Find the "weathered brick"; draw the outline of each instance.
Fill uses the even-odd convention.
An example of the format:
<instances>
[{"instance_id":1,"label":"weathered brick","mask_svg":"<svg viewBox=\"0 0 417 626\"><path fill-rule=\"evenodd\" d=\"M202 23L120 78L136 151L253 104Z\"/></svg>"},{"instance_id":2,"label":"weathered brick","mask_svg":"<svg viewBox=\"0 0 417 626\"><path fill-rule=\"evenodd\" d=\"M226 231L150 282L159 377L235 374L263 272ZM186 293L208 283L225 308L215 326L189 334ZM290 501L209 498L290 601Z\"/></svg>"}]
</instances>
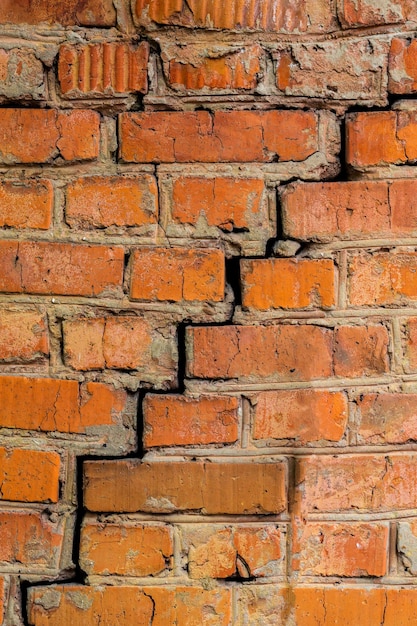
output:
<instances>
[{"instance_id":1,"label":"weathered brick","mask_svg":"<svg viewBox=\"0 0 417 626\"><path fill-rule=\"evenodd\" d=\"M410 110L401 110L399 111L381 111L349 114L346 119L347 143L346 156L348 164L355 168L393 164L399 165L414 162L417 158L417 142L416 138L417 118L417 112ZM373 140L369 141L370 136Z\"/></svg>"},{"instance_id":2,"label":"weathered brick","mask_svg":"<svg viewBox=\"0 0 417 626\"><path fill-rule=\"evenodd\" d=\"M113 247L59 243L20 241L0 241L0 291L14 293L24 293L91 296L117 294L122 284L124 261L123 248Z\"/></svg>"},{"instance_id":3,"label":"weathered brick","mask_svg":"<svg viewBox=\"0 0 417 626\"><path fill-rule=\"evenodd\" d=\"M49 353L49 343L48 336L47 321L44 314L35 310L23 311L8 309L0 309L0 362L19 362L23 363L44 360Z\"/></svg>"},{"instance_id":4,"label":"weathered brick","mask_svg":"<svg viewBox=\"0 0 417 626\"><path fill-rule=\"evenodd\" d=\"M313 513L384 511L397 511L414 508L417 495L416 465L417 457L414 453L374 454L330 456L317 455L300 459L297 472L297 488L300 506L304 516Z\"/></svg>"},{"instance_id":5,"label":"weathered brick","mask_svg":"<svg viewBox=\"0 0 417 626\"><path fill-rule=\"evenodd\" d=\"M229 626L231 622L231 589L206 590L201 588L179 586L175 589L155 587L120 586L116 587L110 586L91 587L78 585L35 587L29 590L28 612L29 624L33 626L67 626L100 622L101 626L132 626L132 624L147 624L152 622L152 626L166 626L171 623L180 626Z\"/></svg>"},{"instance_id":6,"label":"weathered brick","mask_svg":"<svg viewBox=\"0 0 417 626\"><path fill-rule=\"evenodd\" d=\"M104 522L88 518L83 523L81 530L80 549L80 565L87 574L132 576L153 576L166 573L172 568L173 548L172 533L167 526L154 524L143 524L128 522Z\"/></svg>"},{"instance_id":7,"label":"weathered brick","mask_svg":"<svg viewBox=\"0 0 417 626\"><path fill-rule=\"evenodd\" d=\"M237 592L237 616L236 626L245 626L250 624L252 626L276 626L281 623L284 625L291 611L291 591L285 593L277 583L269 584L262 584L239 585ZM288 604L285 603L288 595Z\"/></svg>"},{"instance_id":8,"label":"weathered brick","mask_svg":"<svg viewBox=\"0 0 417 626\"><path fill-rule=\"evenodd\" d=\"M278 326L232 326L188 328L186 333L187 347L187 376L199 378L228 378L290 380L307 380L332 376L332 331L315 326L276 325ZM315 355L314 359L309 358L311 354Z\"/></svg>"},{"instance_id":9,"label":"weathered brick","mask_svg":"<svg viewBox=\"0 0 417 626\"><path fill-rule=\"evenodd\" d=\"M239 416L239 398L224 396L202 396L198 398L194 398L178 395L159 395L147 394L143 402L144 424L143 444L146 448L158 446L187 445L200 445L216 443L233 443L238 439Z\"/></svg>"},{"instance_id":10,"label":"weathered brick","mask_svg":"<svg viewBox=\"0 0 417 626\"><path fill-rule=\"evenodd\" d=\"M8 108L2 110L0 121L0 163L9 165L21 163L50 163L57 159L67 162L90 160L97 158L99 151L99 139L100 133L99 124L100 118L97 112L89 110L57 111L53 109L48 110L32 109L14 109Z\"/></svg>"},{"instance_id":11,"label":"weathered brick","mask_svg":"<svg viewBox=\"0 0 417 626\"><path fill-rule=\"evenodd\" d=\"M417 521L414 517L406 521L400 521L397 525L397 551L400 562L406 572L414 576L417 574Z\"/></svg>"},{"instance_id":12,"label":"weathered brick","mask_svg":"<svg viewBox=\"0 0 417 626\"><path fill-rule=\"evenodd\" d=\"M350 257L348 269L349 277L348 292L349 302L355 306L372 306L403 305L415 301L417 297L417 253L411 252L377 252L373 254L363 251Z\"/></svg>"},{"instance_id":13,"label":"weathered brick","mask_svg":"<svg viewBox=\"0 0 417 626\"><path fill-rule=\"evenodd\" d=\"M151 23L179 25L191 28L197 28L277 32L320 32L332 30L334 21L329 0L307 0L303 3L298 0L292 4L278 0L232 0L225 6L221 0L212 0L202 3L197 0L190 0L186 3L180 0L133 0L137 23L147 26Z\"/></svg>"},{"instance_id":14,"label":"weathered brick","mask_svg":"<svg viewBox=\"0 0 417 626\"><path fill-rule=\"evenodd\" d=\"M318 117L314 112L277 110L273 111L217 111L211 114L207 111L124 113L120 115L120 158L126 162L150 163L195 162L240 162L303 161L318 150Z\"/></svg>"},{"instance_id":15,"label":"weathered brick","mask_svg":"<svg viewBox=\"0 0 417 626\"><path fill-rule=\"evenodd\" d=\"M338 5L338 15L344 28L370 26L388 23L400 23L406 20L407 18L412 19L412 0L387 0L383 2L376 2L373 0L342 0Z\"/></svg>"},{"instance_id":16,"label":"weathered brick","mask_svg":"<svg viewBox=\"0 0 417 626\"><path fill-rule=\"evenodd\" d=\"M134 300L167 301L209 301L218 302L224 300L225 284L225 263L224 254L219 250L207 249L161 248L144 248L134 250L132 256L130 297Z\"/></svg>"},{"instance_id":17,"label":"weathered brick","mask_svg":"<svg viewBox=\"0 0 417 626\"><path fill-rule=\"evenodd\" d=\"M144 463L137 460L131 460L86 462L84 466L85 494L85 505L88 510L96 512L132 512L139 511L155 513L170 513L184 510L197 511L208 514L261 514L282 512L286 507L286 468L282 462L266 463L238 463L164 462Z\"/></svg>"},{"instance_id":18,"label":"weathered brick","mask_svg":"<svg viewBox=\"0 0 417 626\"><path fill-rule=\"evenodd\" d=\"M387 573L387 561L389 529L387 523L328 523L324 522L310 523L295 527L293 534L293 568L304 576L334 576L353 577L370 576L381 577Z\"/></svg>"},{"instance_id":19,"label":"weathered brick","mask_svg":"<svg viewBox=\"0 0 417 626\"><path fill-rule=\"evenodd\" d=\"M0 500L28 502L58 502L59 484L60 456L54 452L47 452L27 449L7 448L1 447L0 452L0 481L1 487Z\"/></svg>"},{"instance_id":20,"label":"weathered brick","mask_svg":"<svg viewBox=\"0 0 417 626\"><path fill-rule=\"evenodd\" d=\"M99 176L80 178L68 185L66 193L65 218L67 223L73 228L89 229L96 228L105 228L114 226L141 227L156 224L158 219L158 192L155 178L147 173L140 176L103 177Z\"/></svg>"},{"instance_id":21,"label":"weathered brick","mask_svg":"<svg viewBox=\"0 0 417 626\"><path fill-rule=\"evenodd\" d=\"M5 181L0 184L0 227L7 227L23 229L30 228L46 230L51 227L53 204L53 188L51 182L46 180L31 180L26 179L25 181Z\"/></svg>"},{"instance_id":22,"label":"weathered brick","mask_svg":"<svg viewBox=\"0 0 417 626\"><path fill-rule=\"evenodd\" d=\"M383 325L370 325L368 326L343 326L336 329L335 334L334 371L337 376L352 377L356 377L383 374L389 371L389 359L388 355L389 337L387 330Z\"/></svg>"},{"instance_id":23,"label":"weathered brick","mask_svg":"<svg viewBox=\"0 0 417 626\"><path fill-rule=\"evenodd\" d=\"M41 61L37 59L33 51L16 48L10 50L0 49L0 95L12 99L32 99L37 100L44 99L46 95L46 84L43 65Z\"/></svg>"},{"instance_id":24,"label":"weathered brick","mask_svg":"<svg viewBox=\"0 0 417 626\"><path fill-rule=\"evenodd\" d=\"M388 89L390 93L399 94L411 94L417 92L417 41L403 38L394 38L391 43L389 59L389 76Z\"/></svg>"},{"instance_id":25,"label":"weathered brick","mask_svg":"<svg viewBox=\"0 0 417 626\"><path fill-rule=\"evenodd\" d=\"M409 318L406 323L405 348L405 355L404 363L406 372L413 372L417 371L417 318Z\"/></svg>"},{"instance_id":26,"label":"weathered brick","mask_svg":"<svg viewBox=\"0 0 417 626\"><path fill-rule=\"evenodd\" d=\"M417 415L416 406L417 394L389 393L371 393L362 395L356 400L357 410L356 415L358 440L360 444L401 443L417 440Z\"/></svg>"},{"instance_id":27,"label":"weathered brick","mask_svg":"<svg viewBox=\"0 0 417 626\"><path fill-rule=\"evenodd\" d=\"M62 94L67 98L122 95L131 92L146 93L148 86L147 67L149 55L149 44L145 41L136 46L125 43L108 42L106 43L82 44L64 44L60 49L58 67L58 78Z\"/></svg>"},{"instance_id":28,"label":"weathered brick","mask_svg":"<svg viewBox=\"0 0 417 626\"><path fill-rule=\"evenodd\" d=\"M250 308L264 310L277 308L287 309L330 308L335 305L336 297L336 275L334 262L330 259L261 259L257 260L241 260L242 306Z\"/></svg>"},{"instance_id":29,"label":"weathered brick","mask_svg":"<svg viewBox=\"0 0 417 626\"><path fill-rule=\"evenodd\" d=\"M91 382L81 384L76 381L44 378L31 378L16 376L0 376L0 426L6 428L18 428L27 430L54 431L68 433L85 433L94 427L122 423L123 412L126 408L127 395L125 391L116 389L112 386L101 383Z\"/></svg>"},{"instance_id":30,"label":"weathered brick","mask_svg":"<svg viewBox=\"0 0 417 626\"><path fill-rule=\"evenodd\" d=\"M270 439L290 439L292 445L296 443L301 444L323 441L339 442L345 433L348 411L346 395L339 392L331 392L309 389L301 390L267 391L259 393L252 400L253 406L253 436L255 440Z\"/></svg>"},{"instance_id":31,"label":"weathered brick","mask_svg":"<svg viewBox=\"0 0 417 626\"><path fill-rule=\"evenodd\" d=\"M97 26L111 26L116 24L116 12L112 0L70 0L66 0L65 3L45 1L21 0L17 3L13 0L2 0L0 10L0 23L7 23L18 24L23 23L36 25L44 23L48 24L59 23L65 26L70 25Z\"/></svg>"}]
</instances>

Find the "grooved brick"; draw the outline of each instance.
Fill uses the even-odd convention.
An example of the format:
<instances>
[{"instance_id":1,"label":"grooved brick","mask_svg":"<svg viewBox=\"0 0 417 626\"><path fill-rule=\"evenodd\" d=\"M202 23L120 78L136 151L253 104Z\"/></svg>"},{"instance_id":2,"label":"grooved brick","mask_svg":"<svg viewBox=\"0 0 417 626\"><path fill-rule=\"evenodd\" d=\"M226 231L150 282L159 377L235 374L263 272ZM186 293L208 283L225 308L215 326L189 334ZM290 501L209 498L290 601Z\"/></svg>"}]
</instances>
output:
<instances>
[{"instance_id":1,"label":"grooved brick","mask_svg":"<svg viewBox=\"0 0 417 626\"><path fill-rule=\"evenodd\" d=\"M415 93L417 89L417 41L400 38L394 38L391 43L389 59L389 76L388 89L390 93L399 94L408 94Z\"/></svg>"},{"instance_id":2,"label":"grooved brick","mask_svg":"<svg viewBox=\"0 0 417 626\"><path fill-rule=\"evenodd\" d=\"M65 0L65 2L58 2L47 0L18 0L2 0L0 7L0 23L25 24L31 24L35 25L44 23L48 24L59 23L65 26L72 25L93 26L112 26L116 24L116 12L112 0Z\"/></svg>"},{"instance_id":3,"label":"grooved brick","mask_svg":"<svg viewBox=\"0 0 417 626\"><path fill-rule=\"evenodd\" d=\"M13 100L21 98L39 100L44 99L46 94L46 83L43 64L35 55L32 50L19 49L17 47L10 50L0 48L0 95Z\"/></svg>"},{"instance_id":4,"label":"grooved brick","mask_svg":"<svg viewBox=\"0 0 417 626\"><path fill-rule=\"evenodd\" d=\"M115 294L121 288L123 275L124 256L122 247L113 247L59 243L19 241L0 241L0 291L14 293L52 294L65 295L98 296L102 294Z\"/></svg>"},{"instance_id":5,"label":"grooved brick","mask_svg":"<svg viewBox=\"0 0 417 626\"><path fill-rule=\"evenodd\" d=\"M283 462L259 463L161 462L148 463L137 460L121 460L117 461L98 461L86 462L84 466L85 505L87 510L95 512L126 512L171 513L177 511L198 511L209 515L218 514L257 514L280 513L286 509L286 466Z\"/></svg>"},{"instance_id":6,"label":"grooved brick","mask_svg":"<svg viewBox=\"0 0 417 626\"><path fill-rule=\"evenodd\" d=\"M0 227L9 227L23 229L30 228L46 230L51 226L53 205L53 188L51 182L46 180L29 180L22 181L5 181L0 184Z\"/></svg>"},{"instance_id":7,"label":"grooved brick","mask_svg":"<svg viewBox=\"0 0 417 626\"><path fill-rule=\"evenodd\" d=\"M348 409L346 396L342 393L308 389L304 390L263 391L256 395L252 401L253 405L253 436L254 440L267 439L290 439L292 444L296 443L301 444L323 441L340 441L344 435L348 416Z\"/></svg>"},{"instance_id":8,"label":"grooved brick","mask_svg":"<svg viewBox=\"0 0 417 626\"><path fill-rule=\"evenodd\" d=\"M67 433L86 433L94 426L109 425L122 421L122 414L126 406L127 397L125 390L117 390L113 386L95 382L80 383L76 381L44 378L31 378L15 376L0 376L0 426L6 428L17 428L29 430L52 431Z\"/></svg>"},{"instance_id":9,"label":"grooved brick","mask_svg":"<svg viewBox=\"0 0 417 626\"><path fill-rule=\"evenodd\" d=\"M126 162L148 163L199 162L240 162L303 161L318 150L318 117L314 112L277 110L273 111L217 111L211 114L207 111L124 113L120 114L120 158Z\"/></svg>"},{"instance_id":10,"label":"grooved brick","mask_svg":"<svg viewBox=\"0 0 417 626\"><path fill-rule=\"evenodd\" d=\"M89 110L62 111L33 109L2 109L2 114L0 118L0 163L9 165L21 163L50 163L59 158L63 161L72 162L97 159L99 151L100 117L97 112Z\"/></svg>"},{"instance_id":11,"label":"grooved brick","mask_svg":"<svg viewBox=\"0 0 417 626\"><path fill-rule=\"evenodd\" d=\"M48 336L47 321L44 314L38 311L20 311L16 310L0 309L0 362L19 362L23 363L44 360L49 353L49 343Z\"/></svg>"},{"instance_id":12,"label":"grooved brick","mask_svg":"<svg viewBox=\"0 0 417 626\"><path fill-rule=\"evenodd\" d=\"M144 424L143 444L146 448L158 446L189 445L201 445L215 443L234 443L238 437L239 413L239 401L236 397L220 396L202 396L198 398L192 398L179 395L159 395L147 394L143 402Z\"/></svg>"},{"instance_id":13,"label":"grooved brick","mask_svg":"<svg viewBox=\"0 0 417 626\"><path fill-rule=\"evenodd\" d=\"M356 401L357 409L356 413L358 442L362 444L401 443L417 440L417 394L393 393L370 393L361 395Z\"/></svg>"},{"instance_id":14,"label":"grooved brick","mask_svg":"<svg viewBox=\"0 0 417 626\"><path fill-rule=\"evenodd\" d=\"M224 255L220 250L206 249L155 248L133 250L132 256L130 297L134 300L167 301L209 301L218 302L224 300L225 284L225 262Z\"/></svg>"},{"instance_id":15,"label":"grooved brick","mask_svg":"<svg viewBox=\"0 0 417 626\"><path fill-rule=\"evenodd\" d=\"M389 341L389 337L387 329L382 325L370 325L366 326L343 326L336 329L335 334L334 371L337 376L350 377L356 377L383 374L389 371L390 364L388 355Z\"/></svg>"},{"instance_id":16,"label":"grooved brick","mask_svg":"<svg viewBox=\"0 0 417 626\"><path fill-rule=\"evenodd\" d=\"M240 264L241 268L242 302L243 307L264 310L276 308L290 309L321 308L330 308L335 305L336 293L336 275L334 262L330 259L258 259L254 260L242 260Z\"/></svg>"},{"instance_id":17,"label":"grooved brick","mask_svg":"<svg viewBox=\"0 0 417 626\"><path fill-rule=\"evenodd\" d=\"M80 44L65 44L59 49L58 76L62 94L68 98L103 96L110 96L135 92L146 93L148 86L147 67L149 55L149 45L146 41L134 46L126 43L106 42L108 43Z\"/></svg>"},{"instance_id":18,"label":"grooved brick","mask_svg":"<svg viewBox=\"0 0 417 626\"><path fill-rule=\"evenodd\" d=\"M59 493L59 482L60 456L54 452L47 452L34 450L0 447L0 481L1 487L0 500L28 502L57 502Z\"/></svg>"},{"instance_id":19,"label":"grooved brick","mask_svg":"<svg viewBox=\"0 0 417 626\"><path fill-rule=\"evenodd\" d=\"M97 176L77 179L67 187L66 195L65 216L66 222L73 228L81 228L86 229L118 226L139 227L157 223L158 217L158 192L155 178L147 174L135 177L128 176L118 177L103 177Z\"/></svg>"}]
</instances>

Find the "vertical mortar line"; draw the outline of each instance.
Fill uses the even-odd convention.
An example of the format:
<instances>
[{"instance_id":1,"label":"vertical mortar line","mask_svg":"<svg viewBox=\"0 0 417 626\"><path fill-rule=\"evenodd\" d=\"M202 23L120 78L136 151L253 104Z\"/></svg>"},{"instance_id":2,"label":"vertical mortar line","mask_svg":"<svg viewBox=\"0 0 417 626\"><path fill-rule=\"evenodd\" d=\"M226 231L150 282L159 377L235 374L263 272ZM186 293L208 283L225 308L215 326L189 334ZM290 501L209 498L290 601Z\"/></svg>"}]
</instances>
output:
<instances>
[{"instance_id":1,"label":"vertical mortar line","mask_svg":"<svg viewBox=\"0 0 417 626\"><path fill-rule=\"evenodd\" d=\"M183 577L184 575L182 564L181 553L181 527L176 523L172 525L173 531L173 556L174 562L173 573L175 577Z\"/></svg>"},{"instance_id":2,"label":"vertical mortar line","mask_svg":"<svg viewBox=\"0 0 417 626\"><path fill-rule=\"evenodd\" d=\"M391 319L392 337L392 354L391 358L392 364L392 372L399 374L404 374L403 361L403 351L402 340L401 323L401 319L395 316Z\"/></svg>"},{"instance_id":3,"label":"vertical mortar line","mask_svg":"<svg viewBox=\"0 0 417 626\"><path fill-rule=\"evenodd\" d=\"M251 409L251 405L249 399L241 395L241 448L244 449L248 448L250 435Z\"/></svg>"},{"instance_id":4,"label":"vertical mortar line","mask_svg":"<svg viewBox=\"0 0 417 626\"><path fill-rule=\"evenodd\" d=\"M338 273L338 284L337 305L339 309L347 309L347 294L348 260L348 255L347 250L340 250L338 257L338 264L339 268Z\"/></svg>"},{"instance_id":5,"label":"vertical mortar line","mask_svg":"<svg viewBox=\"0 0 417 626\"><path fill-rule=\"evenodd\" d=\"M350 446L357 446L357 427L356 418L357 404L352 400L351 393L347 392L348 404L347 427L347 444Z\"/></svg>"},{"instance_id":6,"label":"vertical mortar line","mask_svg":"<svg viewBox=\"0 0 417 626\"><path fill-rule=\"evenodd\" d=\"M397 534L398 522L389 522L388 550L388 565L387 563L388 571L388 575L395 575L398 573L397 562Z\"/></svg>"}]
</instances>

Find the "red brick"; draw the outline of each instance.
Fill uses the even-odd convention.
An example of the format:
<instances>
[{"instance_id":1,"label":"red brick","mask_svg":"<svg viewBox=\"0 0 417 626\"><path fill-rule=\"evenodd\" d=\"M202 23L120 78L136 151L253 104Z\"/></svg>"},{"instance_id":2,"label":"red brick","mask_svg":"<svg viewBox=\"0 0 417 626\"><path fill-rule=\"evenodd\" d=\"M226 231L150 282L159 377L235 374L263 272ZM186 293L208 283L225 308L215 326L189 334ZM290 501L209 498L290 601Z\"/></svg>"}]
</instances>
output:
<instances>
[{"instance_id":1,"label":"red brick","mask_svg":"<svg viewBox=\"0 0 417 626\"><path fill-rule=\"evenodd\" d=\"M349 273L348 295L350 303L355 306L361 306L366 305L371 306L402 305L415 301L417 297L417 253L409 252L378 252L373 254L364 252L351 256L348 269Z\"/></svg>"},{"instance_id":2,"label":"red brick","mask_svg":"<svg viewBox=\"0 0 417 626\"><path fill-rule=\"evenodd\" d=\"M173 548L172 534L167 526L152 524L143 524L124 522L112 522L108 523L87 518L84 522L81 530L80 549L80 566L88 574L132 576L153 576L167 572L172 568Z\"/></svg>"},{"instance_id":3,"label":"red brick","mask_svg":"<svg viewBox=\"0 0 417 626\"><path fill-rule=\"evenodd\" d=\"M209 514L262 514L282 512L286 507L286 472L285 465L279 462L271 463L164 462L144 463L137 459L113 461L87 461L84 466L85 492L85 505L88 510L96 512L129 512L168 513L187 510Z\"/></svg>"},{"instance_id":4,"label":"red brick","mask_svg":"<svg viewBox=\"0 0 417 626\"><path fill-rule=\"evenodd\" d=\"M361 395L356 401L357 408L356 417L358 437L358 443L367 444L377 444L384 443L388 444L401 443L417 440L417 394L391 393L370 393Z\"/></svg>"},{"instance_id":5,"label":"red brick","mask_svg":"<svg viewBox=\"0 0 417 626\"><path fill-rule=\"evenodd\" d=\"M1 146L0 163L9 165L21 163L50 163L59 158L67 162L90 160L97 158L99 151L99 115L96 111L83 110L63 111L32 109L2 109L2 114L0 120L0 140Z\"/></svg>"},{"instance_id":6,"label":"red brick","mask_svg":"<svg viewBox=\"0 0 417 626\"><path fill-rule=\"evenodd\" d=\"M255 30L277 32L322 32L331 29L333 25L333 15L328 0L307 0L303 2L297 0L291 4L277 0L232 0L225 6L221 0L212 0L202 3L197 0L189 0L186 6L182 0L134 0L137 24L148 26L151 21L161 24L179 25L191 28L198 28L240 30L248 31Z\"/></svg>"},{"instance_id":7,"label":"red brick","mask_svg":"<svg viewBox=\"0 0 417 626\"><path fill-rule=\"evenodd\" d=\"M144 428L143 443L146 448L158 446L187 445L202 445L216 443L234 443L238 437L239 415L239 401L236 397L220 396L202 396L197 399L179 395L157 395L149 394L145 396L143 405L144 419Z\"/></svg>"},{"instance_id":8,"label":"red brick","mask_svg":"<svg viewBox=\"0 0 417 626\"><path fill-rule=\"evenodd\" d=\"M417 88L417 41L401 38L394 38L391 43L389 59L389 78L388 89L390 93L399 94L411 94L416 92Z\"/></svg>"},{"instance_id":9,"label":"red brick","mask_svg":"<svg viewBox=\"0 0 417 626\"><path fill-rule=\"evenodd\" d=\"M330 259L311 260L307 259L258 259L256 260L241 260L242 306L259 310L280 309L332 308L335 304L336 275L334 262Z\"/></svg>"},{"instance_id":10,"label":"red brick","mask_svg":"<svg viewBox=\"0 0 417 626\"><path fill-rule=\"evenodd\" d=\"M58 67L58 78L62 94L68 98L103 96L110 96L135 92L146 93L148 88L147 67L149 55L149 44L145 41L136 46L125 43L108 42L106 43L82 44L64 44L60 49Z\"/></svg>"},{"instance_id":11,"label":"red brick","mask_svg":"<svg viewBox=\"0 0 417 626\"><path fill-rule=\"evenodd\" d=\"M4 564L14 564L28 566L33 569L40 566L44 567L55 568L59 567L59 561L63 539L63 529L60 523L52 522L46 513L20 510L13 511L3 510L0 514L0 532L2 539L0 547L0 562Z\"/></svg>"},{"instance_id":12,"label":"red brick","mask_svg":"<svg viewBox=\"0 0 417 626\"><path fill-rule=\"evenodd\" d=\"M1 447L0 452L0 481L1 487L0 500L28 502L57 502L59 490L59 481L60 459L59 455L53 452L48 452L24 449L12 449Z\"/></svg>"},{"instance_id":13,"label":"red brick","mask_svg":"<svg viewBox=\"0 0 417 626\"><path fill-rule=\"evenodd\" d=\"M412 0L388 0L384 2L376 2L373 0L343 0L338 6L339 9L338 14L344 28L370 26L388 23L400 23L411 17L411 12Z\"/></svg>"},{"instance_id":14,"label":"red brick","mask_svg":"<svg viewBox=\"0 0 417 626\"><path fill-rule=\"evenodd\" d=\"M407 320L406 326L405 347L405 366L406 372L413 372L417 371L417 318L411 318Z\"/></svg>"},{"instance_id":15,"label":"red brick","mask_svg":"<svg viewBox=\"0 0 417 626\"><path fill-rule=\"evenodd\" d=\"M276 325L278 326L242 326L196 327L187 329L187 373L189 377L204 378L229 378L290 380L308 380L332 376L332 345L333 335L331 330L314 326ZM314 360L308 355L315 354Z\"/></svg>"},{"instance_id":16,"label":"red brick","mask_svg":"<svg viewBox=\"0 0 417 626\"><path fill-rule=\"evenodd\" d=\"M383 374L389 371L389 359L388 354L389 340L389 336L385 327L381 325L367 326L343 326L335 330L335 340L334 369L336 376L355 377Z\"/></svg>"},{"instance_id":17,"label":"red brick","mask_svg":"<svg viewBox=\"0 0 417 626\"><path fill-rule=\"evenodd\" d=\"M331 456L318 455L300 459L297 474L297 490L302 514L317 513L398 511L406 509L414 509L417 495L417 457L414 453L387 454L378 454Z\"/></svg>"},{"instance_id":18,"label":"red brick","mask_svg":"<svg viewBox=\"0 0 417 626\"><path fill-rule=\"evenodd\" d=\"M9 227L22 229L27 228L31 228L45 230L51 227L53 204L53 189L50 181L44 180L27 180L23 181L5 181L0 184L0 227Z\"/></svg>"},{"instance_id":19,"label":"red brick","mask_svg":"<svg viewBox=\"0 0 417 626\"><path fill-rule=\"evenodd\" d=\"M389 198L391 209L391 217L392 231L399 234L403 234L406 236L415 235L417 232L417 184L415 180L391 180L389 187Z\"/></svg>"},{"instance_id":20,"label":"red brick","mask_svg":"<svg viewBox=\"0 0 417 626\"><path fill-rule=\"evenodd\" d=\"M14 293L23 293L69 295L94 296L116 294L122 284L124 261L123 249L119 247L112 247L24 241L0 241L0 291Z\"/></svg>"},{"instance_id":21,"label":"red brick","mask_svg":"<svg viewBox=\"0 0 417 626\"><path fill-rule=\"evenodd\" d=\"M412 162L417 158L417 141L416 137L417 121L417 111L384 111L356 113L347 116L347 148L346 155L348 164L355 168L391 164L402 164ZM369 142L369 137L373 137L373 141Z\"/></svg>"},{"instance_id":22,"label":"red brick","mask_svg":"<svg viewBox=\"0 0 417 626\"><path fill-rule=\"evenodd\" d=\"M121 142L120 157L124 162L152 163L167 162L242 162L303 161L318 150L318 118L314 112L277 110L275 111L217 111L212 114L206 111L126 113L120 114L120 138Z\"/></svg>"},{"instance_id":23,"label":"red brick","mask_svg":"<svg viewBox=\"0 0 417 626\"><path fill-rule=\"evenodd\" d=\"M377 523L321 523L308 523L296 528L293 537L293 568L304 576L335 576L352 577L371 576L380 577L387 574L387 560L389 529L387 524Z\"/></svg>"},{"instance_id":24,"label":"red brick","mask_svg":"<svg viewBox=\"0 0 417 626\"><path fill-rule=\"evenodd\" d=\"M132 256L130 297L134 300L167 301L211 301L218 302L224 300L225 284L225 264L224 255L220 250L208 249L157 248L134 249Z\"/></svg>"},{"instance_id":25,"label":"red brick","mask_svg":"<svg viewBox=\"0 0 417 626\"><path fill-rule=\"evenodd\" d=\"M16 2L12 0L2 0L0 8L0 23L9 23L16 24L25 23L34 25L44 23L50 24L59 23L65 26L69 25L100 26L111 26L116 24L116 14L112 0L72 0L65 0L65 3L41 0L20 0Z\"/></svg>"},{"instance_id":26,"label":"red brick","mask_svg":"<svg viewBox=\"0 0 417 626\"><path fill-rule=\"evenodd\" d=\"M304 444L321 441L339 442L344 435L347 422L347 402L345 394L338 392L333 393L325 391L309 389L305 390L275 391L267 391L257 394L253 400L253 439L290 439L292 443Z\"/></svg>"},{"instance_id":27,"label":"red brick","mask_svg":"<svg viewBox=\"0 0 417 626\"><path fill-rule=\"evenodd\" d=\"M89 229L116 226L138 227L157 223L158 217L158 192L155 178L150 175L144 174L137 177L96 177L79 178L67 187L65 213L66 222L73 228Z\"/></svg>"},{"instance_id":28,"label":"red brick","mask_svg":"<svg viewBox=\"0 0 417 626\"><path fill-rule=\"evenodd\" d=\"M42 378L31 378L15 376L0 376L0 426L6 428L16 428L28 430L53 431L68 433L87 433L91 427L122 423L122 414L126 407L127 396L125 390L117 390L113 387L102 383L88 382L80 385L77 381Z\"/></svg>"},{"instance_id":29,"label":"red brick","mask_svg":"<svg viewBox=\"0 0 417 626\"><path fill-rule=\"evenodd\" d=\"M35 55L31 50L20 49L16 47L10 50L0 49L0 95L1 95L13 100L22 99L29 99L40 100L45 98L46 94L46 83L43 64Z\"/></svg>"},{"instance_id":30,"label":"red brick","mask_svg":"<svg viewBox=\"0 0 417 626\"><path fill-rule=\"evenodd\" d=\"M27 311L0 309L0 361L9 362L31 362L44 360L49 353L49 346L47 322L45 315L35 310Z\"/></svg>"},{"instance_id":31,"label":"red brick","mask_svg":"<svg viewBox=\"0 0 417 626\"><path fill-rule=\"evenodd\" d=\"M183 587L179 586L174 589L157 587L111 586L92 587L76 585L34 587L29 590L29 623L33 626L66 626L82 624L91 624L100 622L100 626L128 626L152 623L152 626L165 626L172 624L179 626L229 626L231 622L231 589L206 590L201 588Z\"/></svg>"}]
</instances>

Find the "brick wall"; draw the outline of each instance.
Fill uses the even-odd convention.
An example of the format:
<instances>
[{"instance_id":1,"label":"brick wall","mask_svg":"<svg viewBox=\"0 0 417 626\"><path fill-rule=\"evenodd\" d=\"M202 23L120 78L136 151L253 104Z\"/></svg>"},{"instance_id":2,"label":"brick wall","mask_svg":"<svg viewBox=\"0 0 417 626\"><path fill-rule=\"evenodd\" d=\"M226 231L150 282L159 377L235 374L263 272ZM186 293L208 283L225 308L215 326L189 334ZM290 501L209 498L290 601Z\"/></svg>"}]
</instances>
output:
<instances>
[{"instance_id":1,"label":"brick wall","mask_svg":"<svg viewBox=\"0 0 417 626\"><path fill-rule=\"evenodd\" d=\"M0 1L0 615L5 626L384 626L416 625L417 579L417 66L417 10L412 0L33 0Z\"/></svg>"}]
</instances>

